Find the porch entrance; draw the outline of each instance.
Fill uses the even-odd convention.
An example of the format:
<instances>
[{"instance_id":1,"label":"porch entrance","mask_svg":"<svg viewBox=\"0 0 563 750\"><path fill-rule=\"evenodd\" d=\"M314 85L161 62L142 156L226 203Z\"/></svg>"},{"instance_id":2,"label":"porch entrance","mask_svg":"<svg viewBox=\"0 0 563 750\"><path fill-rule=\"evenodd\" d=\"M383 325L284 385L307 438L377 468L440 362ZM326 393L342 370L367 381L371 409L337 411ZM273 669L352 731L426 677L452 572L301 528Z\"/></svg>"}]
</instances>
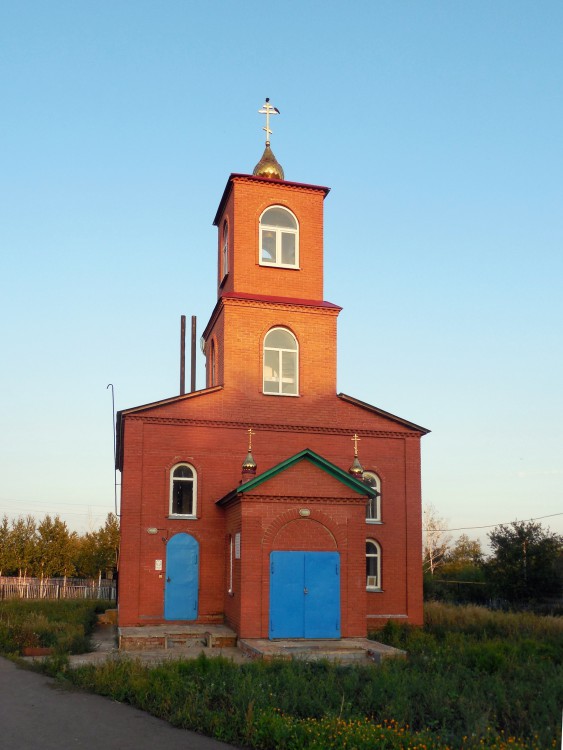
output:
<instances>
[{"instance_id":1,"label":"porch entrance","mask_svg":"<svg viewBox=\"0 0 563 750\"><path fill-rule=\"evenodd\" d=\"M270 606L269 639L303 638L310 639L340 638L340 555L336 552L275 552L270 554Z\"/></svg>"}]
</instances>

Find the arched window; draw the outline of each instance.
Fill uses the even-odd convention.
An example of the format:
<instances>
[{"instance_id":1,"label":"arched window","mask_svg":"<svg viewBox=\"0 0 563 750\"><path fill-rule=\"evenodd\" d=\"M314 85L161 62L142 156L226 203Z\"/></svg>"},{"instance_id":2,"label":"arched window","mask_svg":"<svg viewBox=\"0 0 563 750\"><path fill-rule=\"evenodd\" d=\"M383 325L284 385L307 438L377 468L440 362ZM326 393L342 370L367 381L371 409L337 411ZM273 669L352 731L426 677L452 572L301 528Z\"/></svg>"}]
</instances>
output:
<instances>
[{"instance_id":1,"label":"arched window","mask_svg":"<svg viewBox=\"0 0 563 750\"><path fill-rule=\"evenodd\" d=\"M193 467L188 464L179 464L172 468L170 475L170 516L189 518L195 518L197 507L197 475Z\"/></svg>"},{"instance_id":2,"label":"arched window","mask_svg":"<svg viewBox=\"0 0 563 750\"><path fill-rule=\"evenodd\" d=\"M223 222L222 235L222 257L221 261L222 265L221 274L220 273L222 282L227 275L229 271L229 267L228 246L229 242L228 231L228 224L226 220Z\"/></svg>"},{"instance_id":3,"label":"arched window","mask_svg":"<svg viewBox=\"0 0 563 750\"><path fill-rule=\"evenodd\" d=\"M366 522L381 522L381 481L377 474L371 471L364 471L363 478L365 483L377 492L376 498L369 498L366 511Z\"/></svg>"},{"instance_id":4,"label":"arched window","mask_svg":"<svg viewBox=\"0 0 563 750\"><path fill-rule=\"evenodd\" d=\"M267 334L264 341L263 372L263 392L267 394L287 395L298 396L298 346L296 338L289 330L282 328L273 328Z\"/></svg>"},{"instance_id":5,"label":"arched window","mask_svg":"<svg viewBox=\"0 0 563 750\"><path fill-rule=\"evenodd\" d=\"M216 353L215 344L214 340L211 341L210 360L210 386L212 387L216 385Z\"/></svg>"},{"instance_id":6,"label":"arched window","mask_svg":"<svg viewBox=\"0 0 563 750\"><path fill-rule=\"evenodd\" d=\"M299 244L297 219L290 211L280 206L274 206L267 209L260 218L260 256L259 261L260 265L265 265L292 268L297 268L299 264Z\"/></svg>"},{"instance_id":7,"label":"arched window","mask_svg":"<svg viewBox=\"0 0 563 750\"><path fill-rule=\"evenodd\" d=\"M381 550L379 544L375 541L371 539L366 539L366 589L372 591L381 590Z\"/></svg>"}]
</instances>

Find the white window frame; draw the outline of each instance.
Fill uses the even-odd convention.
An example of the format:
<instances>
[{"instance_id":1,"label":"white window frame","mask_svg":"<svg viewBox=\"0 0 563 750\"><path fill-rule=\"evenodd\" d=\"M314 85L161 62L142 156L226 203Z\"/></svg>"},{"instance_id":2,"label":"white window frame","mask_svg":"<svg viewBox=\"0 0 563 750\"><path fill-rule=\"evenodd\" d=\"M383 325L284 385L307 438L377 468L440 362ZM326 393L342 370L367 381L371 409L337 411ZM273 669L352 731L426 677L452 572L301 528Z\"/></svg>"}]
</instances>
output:
<instances>
[{"instance_id":1,"label":"white window frame","mask_svg":"<svg viewBox=\"0 0 563 750\"><path fill-rule=\"evenodd\" d=\"M233 595L233 568L234 546L234 540L232 535L229 535L229 577L228 594Z\"/></svg>"},{"instance_id":2,"label":"white window frame","mask_svg":"<svg viewBox=\"0 0 563 750\"><path fill-rule=\"evenodd\" d=\"M270 329L264 337L262 366L263 372L263 391L264 395L273 396L284 396L295 397L299 396L299 343L297 338L290 329L281 326L277 326ZM278 352L279 356L278 360L280 376L278 383L278 392L265 391L265 386L266 382L272 383L277 381L266 378L266 350L273 352ZM283 380L283 352L295 354L295 368L294 391L290 393L282 392ZM290 334L295 342L295 349L272 347L267 346L267 339L270 334L279 330L286 332Z\"/></svg>"},{"instance_id":3,"label":"white window frame","mask_svg":"<svg viewBox=\"0 0 563 750\"><path fill-rule=\"evenodd\" d=\"M382 591L381 582L381 547L375 539L368 538L366 540L366 544L373 544L376 549L376 553L368 553L366 549L366 591ZM368 575L367 566L368 559L372 559L376 558L376 575L372 576ZM373 578L377 579L374 582L369 580Z\"/></svg>"},{"instance_id":4,"label":"white window frame","mask_svg":"<svg viewBox=\"0 0 563 750\"><path fill-rule=\"evenodd\" d=\"M227 220L224 220L222 230L223 234L222 239L222 246L221 250L222 264L221 283L223 283L225 279L229 272L229 254L228 250L229 242L229 229Z\"/></svg>"},{"instance_id":5,"label":"white window frame","mask_svg":"<svg viewBox=\"0 0 563 750\"><path fill-rule=\"evenodd\" d=\"M259 240L258 244L259 250L259 265L266 267L273 267L295 269L299 269L299 223L294 213L284 206L278 205L272 205L267 207L260 216L259 225ZM279 209L288 213L293 219L296 225L295 229L268 224L263 224L262 220L266 213L272 209ZM264 261L262 257L262 231L265 230L275 232L276 242L276 257L272 262ZM282 262L282 238L283 234L292 234L295 238L295 259L293 264L286 264Z\"/></svg>"},{"instance_id":6,"label":"white window frame","mask_svg":"<svg viewBox=\"0 0 563 750\"><path fill-rule=\"evenodd\" d=\"M210 386L212 387L216 385L216 351L215 342L212 338L210 349Z\"/></svg>"},{"instance_id":7,"label":"white window frame","mask_svg":"<svg viewBox=\"0 0 563 750\"><path fill-rule=\"evenodd\" d=\"M377 524L382 524L381 515L381 480L377 473L371 470L365 470L363 476L365 482L366 475L376 480L374 489L379 493L374 499L370 498L366 506L366 523ZM370 509L373 509L373 516L370 512Z\"/></svg>"},{"instance_id":8,"label":"white window frame","mask_svg":"<svg viewBox=\"0 0 563 750\"><path fill-rule=\"evenodd\" d=\"M180 462L172 467L170 471L169 504L169 517L177 519L195 519L197 516L197 473L194 467L187 462ZM173 493L175 481L186 482L192 482L192 514L179 514L173 512L173 504L174 500ZM191 470L193 475L192 478L174 478L174 472L179 468L185 466Z\"/></svg>"}]
</instances>

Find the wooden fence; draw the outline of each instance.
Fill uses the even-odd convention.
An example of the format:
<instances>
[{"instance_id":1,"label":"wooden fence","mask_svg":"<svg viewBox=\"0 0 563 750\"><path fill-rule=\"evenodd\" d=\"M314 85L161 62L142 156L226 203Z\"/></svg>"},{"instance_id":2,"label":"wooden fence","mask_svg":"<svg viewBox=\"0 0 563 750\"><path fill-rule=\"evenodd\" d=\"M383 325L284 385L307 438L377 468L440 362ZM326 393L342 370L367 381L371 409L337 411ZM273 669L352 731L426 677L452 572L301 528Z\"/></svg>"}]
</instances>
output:
<instances>
[{"instance_id":1,"label":"wooden fence","mask_svg":"<svg viewBox=\"0 0 563 750\"><path fill-rule=\"evenodd\" d=\"M47 579L0 577L0 600L9 599L99 599L111 601L116 601L116 581L105 579L96 580L74 579Z\"/></svg>"}]
</instances>

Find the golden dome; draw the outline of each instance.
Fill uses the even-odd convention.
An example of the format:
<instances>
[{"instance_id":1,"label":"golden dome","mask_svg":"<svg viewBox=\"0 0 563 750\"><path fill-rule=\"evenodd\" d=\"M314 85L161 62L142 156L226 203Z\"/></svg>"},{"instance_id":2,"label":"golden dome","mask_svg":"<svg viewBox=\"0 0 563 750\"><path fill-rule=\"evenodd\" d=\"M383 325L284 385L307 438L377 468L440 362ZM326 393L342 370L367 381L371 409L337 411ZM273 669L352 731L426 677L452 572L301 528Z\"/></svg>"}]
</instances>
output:
<instances>
[{"instance_id":1,"label":"golden dome","mask_svg":"<svg viewBox=\"0 0 563 750\"><path fill-rule=\"evenodd\" d=\"M269 142L266 142L265 150L260 160L253 170L253 175L256 176L265 177L269 179L275 179L284 180L284 173L283 169L276 159L270 147Z\"/></svg>"},{"instance_id":2,"label":"golden dome","mask_svg":"<svg viewBox=\"0 0 563 750\"><path fill-rule=\"evenodd\" d=\"M361 465L357 456L355 456L352 465L350 466L349 473L353 475L355 478L362 479L363 475L363 468Z\"/></svg>"},{"instance_id":3,"label":"golden dome","mask_svg":"<svg viewBox=\"0 0 563 750\"><path fill-rule=\"evenodd\" d=\"M249 451L242 466L243 473L256 473L257 465L250 451Z\"/></svg>"}]
</instances>

